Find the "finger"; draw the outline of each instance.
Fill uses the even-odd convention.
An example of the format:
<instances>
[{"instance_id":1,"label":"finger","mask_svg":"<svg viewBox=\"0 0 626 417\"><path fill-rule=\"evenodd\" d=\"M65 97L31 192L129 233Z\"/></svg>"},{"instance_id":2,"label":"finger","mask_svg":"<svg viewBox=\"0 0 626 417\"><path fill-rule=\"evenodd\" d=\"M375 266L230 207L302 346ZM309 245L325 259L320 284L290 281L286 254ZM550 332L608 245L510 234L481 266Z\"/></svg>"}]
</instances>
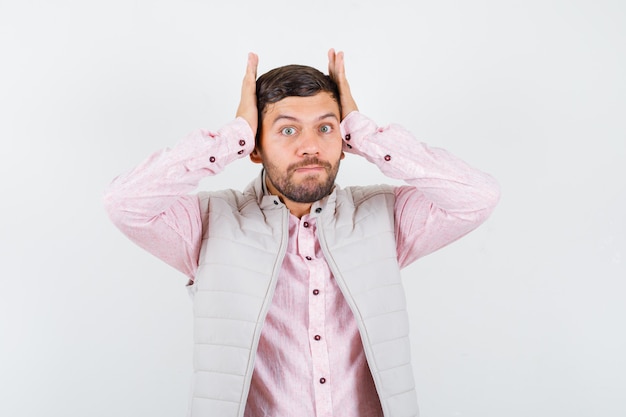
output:
<instances>
[{"instance_id":1,"label":"finger","mask_svg":"<svg viewBox=\"0 0 626 417\"><path fill-rule=\"evenodd\" d=\"M329 63L328 65L329 71L329 75L333 78L334 78L335 70L335 51L332 47L328 52L328 59Z\"/></svg>"},{"instance_id":2,"label":"finger","mask_svg":"<svg viewBox=\"0 0 626 417\"><path fill-rule=\"evenodd\" d=\"M256 78L257 71L258 65L258 57L259 56L254 53L249 53L249 64L251 71L252 75Z\"/></svg>"},{"instance_id":3,"label":"finger","mask_svg":"<svg viewBox=\"0 0 626 417\"><path fill-rule=\"evenodd\" d=\"M345 78L344 56L344 55L343 51L341 51L336 54L335 63L335 69L336 75L338 79L342 79Z\"/></svg>"},{"instance_id":4,"label":"finger","mask_svg":"<svg viewBox=\"0 0 626 417\"><path fill-rule=\"evenodd\" d=\"M247 67L246 72L246 77L252 78L256 80L257 69L258 65L258 56L254 53L250 52L248 55Z\"/></svg>"}]
</instances>

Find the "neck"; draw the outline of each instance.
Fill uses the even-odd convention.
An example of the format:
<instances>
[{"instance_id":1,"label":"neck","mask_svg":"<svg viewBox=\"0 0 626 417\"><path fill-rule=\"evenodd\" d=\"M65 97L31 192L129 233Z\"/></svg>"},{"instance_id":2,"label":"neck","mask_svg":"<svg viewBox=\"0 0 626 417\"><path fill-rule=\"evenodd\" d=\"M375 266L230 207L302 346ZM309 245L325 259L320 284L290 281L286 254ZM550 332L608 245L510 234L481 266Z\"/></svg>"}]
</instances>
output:
<instances>
[{"instance_id":1,"label":"neck","mask_svg":"<svg viewBox=\"0 0 626 417\"><path fill-rule=\"evenodd\" d=\"M292 215L293 215L299 218L309 213L312 205L312 203L299 203L291 201L281 196L281 199L290 211Z\"/></svg>"}]
</instances>

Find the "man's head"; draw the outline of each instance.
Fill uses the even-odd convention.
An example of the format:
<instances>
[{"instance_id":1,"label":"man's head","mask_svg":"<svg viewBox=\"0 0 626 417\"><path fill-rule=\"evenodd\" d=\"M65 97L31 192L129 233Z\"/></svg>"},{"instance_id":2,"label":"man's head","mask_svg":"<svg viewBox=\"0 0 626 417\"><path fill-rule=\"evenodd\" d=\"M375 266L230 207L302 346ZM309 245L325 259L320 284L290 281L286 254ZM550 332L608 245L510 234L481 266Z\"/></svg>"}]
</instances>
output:
<instances>
[{"instance_id":1,"label":"man's head","mask_svg":"<svg viewBox=\"0 0 626 417\"><path fill-rule=\"evenodd\" d=\"M259 78L256 83L257 103L259 118L256 147L250 157L253 161L264 165L270 191L282 197L289 206L291 202L306 205L318 200L329 194L332 189L339 167L339 162L343 157L340 129L341 115L338 87L328 76L313 68L299 65L288 65L270 71Z\"/></svg>"},{"instance_id":2,"label":"man's head","mask_svg":"<svg viewBox=\"0 0 626 417\"><path fill-rule=\"evenodd\" d=\"M258 128L256 137L258 146L260 136L262 131L263 117L266 112L269 105L277 102L287 97L308 97L313 96L321 92L328 92L336 102L339 110L339 114L341 114L341 108L338 88L336 84L329 76L314 68L302 65L288 65L273 69L262 75L258 79L256 83L256 91L258 114Z\"/></svg>"}]
</instances>

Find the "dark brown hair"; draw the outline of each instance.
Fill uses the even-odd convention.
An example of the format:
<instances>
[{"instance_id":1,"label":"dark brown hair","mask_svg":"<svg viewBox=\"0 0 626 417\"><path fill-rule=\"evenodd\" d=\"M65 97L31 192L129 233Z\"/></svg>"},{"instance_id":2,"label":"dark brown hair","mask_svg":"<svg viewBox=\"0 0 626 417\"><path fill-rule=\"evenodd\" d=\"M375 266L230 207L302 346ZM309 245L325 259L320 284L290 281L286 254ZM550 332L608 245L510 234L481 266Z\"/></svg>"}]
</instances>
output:
<instances>
[{"instance_id":1,"label":"dark brown hair","mask_svg":"<svg viewBox=\"0 0 626 417\"><path fill-rule=\"evenodd\" d=\"M341 115L341 107L338 88L336 84L329 76L314 68L302 65L287 65L270 70L259 77L256 82L256 90L258 114L258 126L256 138L258 146L259 142L260 133L262 129L262 119L268 105L279 101L287 97L295 96L300 97L306 97L313 96L321 92L329 92L339 107L339 112Z\"/></svg>"}]
</instances>

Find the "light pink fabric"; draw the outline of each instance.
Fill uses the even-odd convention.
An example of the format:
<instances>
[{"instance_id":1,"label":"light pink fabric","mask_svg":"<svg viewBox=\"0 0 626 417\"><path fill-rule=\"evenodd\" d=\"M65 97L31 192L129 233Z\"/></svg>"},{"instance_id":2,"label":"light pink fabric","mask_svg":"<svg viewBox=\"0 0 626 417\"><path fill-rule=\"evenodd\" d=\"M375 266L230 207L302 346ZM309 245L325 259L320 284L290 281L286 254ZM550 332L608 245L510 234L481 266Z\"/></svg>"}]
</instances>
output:
<instances>
[{"instance_id":1,"label":"light pink fabric","mask_svg":"<svg viewBox=\"0 0 626 417\"><path fill-rule=\"evenodd\" d=\"M289 244L272 303L262 332L245 417L339 416L344 417L382 416L381 408L367 364L355 320L332 276L315 237L315 219L305 216L300 219L290 216ZM389 177L405 180L409 185L396 188L395 219L398 259L401 267L463 236L484 221L496 205L499 195L498 187L492 177L472 168L444 150L428 147L399 126L379 128L369 119L354 111L342 123L345 151L361 155L376 165ZM197 196L190 194L204 177L219 173L231 161L249 154L254 145L254 138L248 125L240 118L216 132L198 130L173 148L155 153L136 169L114 181L105 197L105 204L113 222L133 241L193 279L196 271L203 230L203 215L200 211Z\"/></svg>"}]
</instances>

